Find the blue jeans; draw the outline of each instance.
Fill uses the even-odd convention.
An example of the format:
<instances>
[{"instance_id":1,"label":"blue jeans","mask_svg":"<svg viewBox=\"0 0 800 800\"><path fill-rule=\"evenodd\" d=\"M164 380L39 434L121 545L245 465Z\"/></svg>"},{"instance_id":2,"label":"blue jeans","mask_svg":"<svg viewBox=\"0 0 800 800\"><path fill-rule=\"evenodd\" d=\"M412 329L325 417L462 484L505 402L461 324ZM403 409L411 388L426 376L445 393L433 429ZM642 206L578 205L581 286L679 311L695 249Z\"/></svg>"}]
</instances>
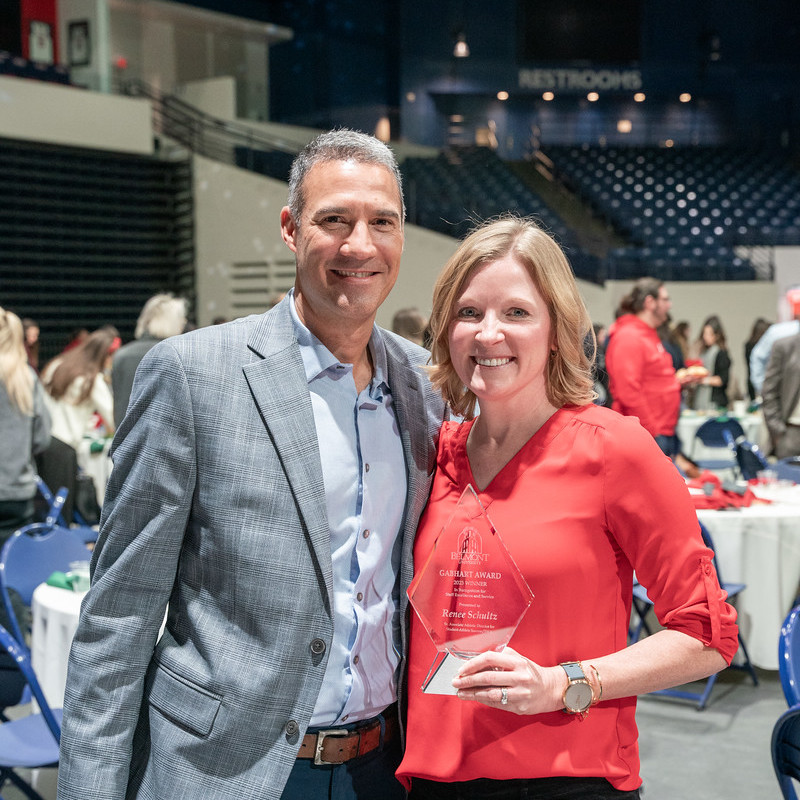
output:
<instances>
[{"instance_id":1,"label":"blue jeans","mask_svg":"<svg viewBox=\"0 0 800 800\"><path fill-rule=\"evenodd\" d=\"M655 441L664 453L670 457L673 457L681 451L681 445L680 441L676 435L659 435L655 437Z\"/></svg>"},{"instance_id":2,"label":"blue jeans","mask_svg":"<svg viewBox=\"0 0 800 800\"><path fill-rule=\"evenodd\" d=\"M405 800L405 790L394 775L401 759L399 737L384 746L340 765L315 765L312 759L297 759L281 796L281 800Z\"/></svg>"},{"instance_id":3,"label":"blue jeans","mask_svg":"<svg viewBox=\"0 0 800 800\"><path fill-rule=\"evenodd\" d=\"M640 794L638 789L631 792L615 790L608 781L602 778L552 777L548 778L504 780L478 779L469 781L448 783L437 782L416 778L412 780L412 789L408 800L638 800Z\"/></svg>"}]
</instances>

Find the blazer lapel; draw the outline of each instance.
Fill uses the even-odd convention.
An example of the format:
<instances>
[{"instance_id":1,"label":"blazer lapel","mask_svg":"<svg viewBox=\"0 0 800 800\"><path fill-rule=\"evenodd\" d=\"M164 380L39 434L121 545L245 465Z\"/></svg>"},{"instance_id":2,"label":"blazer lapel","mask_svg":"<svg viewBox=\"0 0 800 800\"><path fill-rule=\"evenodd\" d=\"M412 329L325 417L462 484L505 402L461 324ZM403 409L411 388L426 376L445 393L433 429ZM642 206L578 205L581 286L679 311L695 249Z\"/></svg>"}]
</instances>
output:
<instances>
[{"instance_id":1,"label":"blazer lapel","mask_svg":"<svg viewBox=\"0 0 800 800\"><path fill-rule=\"evenodd\" d=\"M295 338L287 304L286 300L270 313L261 317L247 345L261 359L245 364L243 370L255 403L281 461L311 547L317 558L330 598L332 594L332 570L329 527L324 500L325 494L321 463L312 406L300 351Z\"/></svg>"},{"instance_id":2,"label":"blazer lapel","mask_svg":"<svg viewBox=\"0 0 800 800\"><path fill-rule=\"evenodd\" d=\"M435 467L435 451L430 441L432 437L427 424L427 416L421 384L421 375L413 367L409 367L402 353L399 358L393 343L388 337L383 337L386 343L389 368L389 381L407 466L408 488L404 518L401 570L401 580L404 589L410 579L413 562L413 547L418 519L427 500L431 476Z\"/></svg>"}]
</instances>

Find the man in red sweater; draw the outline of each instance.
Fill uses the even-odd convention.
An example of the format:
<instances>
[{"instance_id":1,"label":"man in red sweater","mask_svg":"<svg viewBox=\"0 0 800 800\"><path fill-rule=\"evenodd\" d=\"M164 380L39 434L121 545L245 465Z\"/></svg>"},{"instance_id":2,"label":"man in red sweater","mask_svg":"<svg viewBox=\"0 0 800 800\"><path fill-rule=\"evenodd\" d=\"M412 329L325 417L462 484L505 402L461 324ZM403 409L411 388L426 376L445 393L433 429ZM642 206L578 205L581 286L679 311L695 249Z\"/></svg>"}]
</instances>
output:
<instances>
[{"instance_id":1,"label":"man in red sweater","mask_svg":"<svg viewBox=\"0 0 800 800\"><path fill-rule=\"evenodd\" d=\"M606 363L614 409L624 415L636 416L644 428L649 431L664 452L673 458L680 450L680 444L675 435L681 404L681 384L676 374L671 357L662 344L656 329L667 320L671 305L668 291L661 281L648 277L638 279L620 304L621 315L611 327L606 353Z\"/></svg>"}]
</instances>

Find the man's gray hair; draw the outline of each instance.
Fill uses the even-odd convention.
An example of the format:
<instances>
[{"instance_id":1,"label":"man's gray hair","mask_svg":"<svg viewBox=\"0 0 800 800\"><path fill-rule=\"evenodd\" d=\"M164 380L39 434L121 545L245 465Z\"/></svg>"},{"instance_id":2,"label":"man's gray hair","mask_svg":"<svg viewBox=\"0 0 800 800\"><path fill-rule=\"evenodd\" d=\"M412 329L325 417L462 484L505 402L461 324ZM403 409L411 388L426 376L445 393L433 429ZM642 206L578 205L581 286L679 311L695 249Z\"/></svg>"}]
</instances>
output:
<instances>
[{"instance_id":1,"label":"man's gray hair","mask_svg":"<svg viewBox=\"0 0 800 800\"><path fill-rule=\"evenodd\" d=\"M297 156L293 162L290 173L289 183L288 206L296 225L300 224L300 219L305 203L303 184L308 173L314 165L321 162L342 161L354 161L358 163L380 165L389 170L395 178L404 220L406 211L403 195L401 173L393 153L385 144L373 136L349 129L340 128L319 135L307 145Z\"/></svg>"},{"instance_id":2,"label":"man's gray hair","mask_svg":"<svg viewBox=\"0 0 800 800\"><path fill-rule=\"evenodd\" d=\"M147 334L157 339L163 339L182 333L186 325L188 305L185 299L176 297L169 293L162 293L153 296L146 302L140 313L135 330L135 338L138 339Z\"/></svg>"}]
</instances>

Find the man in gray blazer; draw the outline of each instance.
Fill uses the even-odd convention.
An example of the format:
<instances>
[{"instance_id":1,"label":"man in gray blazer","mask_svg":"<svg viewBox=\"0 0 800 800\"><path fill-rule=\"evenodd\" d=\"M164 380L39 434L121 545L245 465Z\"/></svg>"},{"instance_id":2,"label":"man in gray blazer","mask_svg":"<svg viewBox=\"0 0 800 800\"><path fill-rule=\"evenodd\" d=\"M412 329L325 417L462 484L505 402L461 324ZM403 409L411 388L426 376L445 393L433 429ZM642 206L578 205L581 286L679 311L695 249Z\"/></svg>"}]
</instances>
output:
<instances>
[{"instance_id":1,"label":"man in gray blazer","mask_svg":"<svg viewBox=\"0 0 800 800\"><path fill-rule=\"evenodd\" d=\"M374 138L347 130L322 134L299 155L292 168L288 206L281 211L282 237L297 257L295 290L270 312L195 331L157 344L141 361L127 414L112 447L114 467L106 495L100 537L92 561L93 577L71 653L65 703L58 795L63 800L142 798L201 800L332 797L344 800L404 797L392 773L399 760L397 697L415 529L428 494L435 459L434 438L446 413L423 373L426 351L374 325L376 312L396 281L403 243L404 208L399 173L391 152Z\"/></svg>"},{"instance_id":2,"label":"man in gray blazer","mask_svg":"<svg viewBox=\"0 0 800 800\"><path fill-rule=\"evenodd\" d=\"M774 341L772 347L762 389L762 409L775 456L780 459L800 455L800 333Z\"/></svg>"}]
</instances>

